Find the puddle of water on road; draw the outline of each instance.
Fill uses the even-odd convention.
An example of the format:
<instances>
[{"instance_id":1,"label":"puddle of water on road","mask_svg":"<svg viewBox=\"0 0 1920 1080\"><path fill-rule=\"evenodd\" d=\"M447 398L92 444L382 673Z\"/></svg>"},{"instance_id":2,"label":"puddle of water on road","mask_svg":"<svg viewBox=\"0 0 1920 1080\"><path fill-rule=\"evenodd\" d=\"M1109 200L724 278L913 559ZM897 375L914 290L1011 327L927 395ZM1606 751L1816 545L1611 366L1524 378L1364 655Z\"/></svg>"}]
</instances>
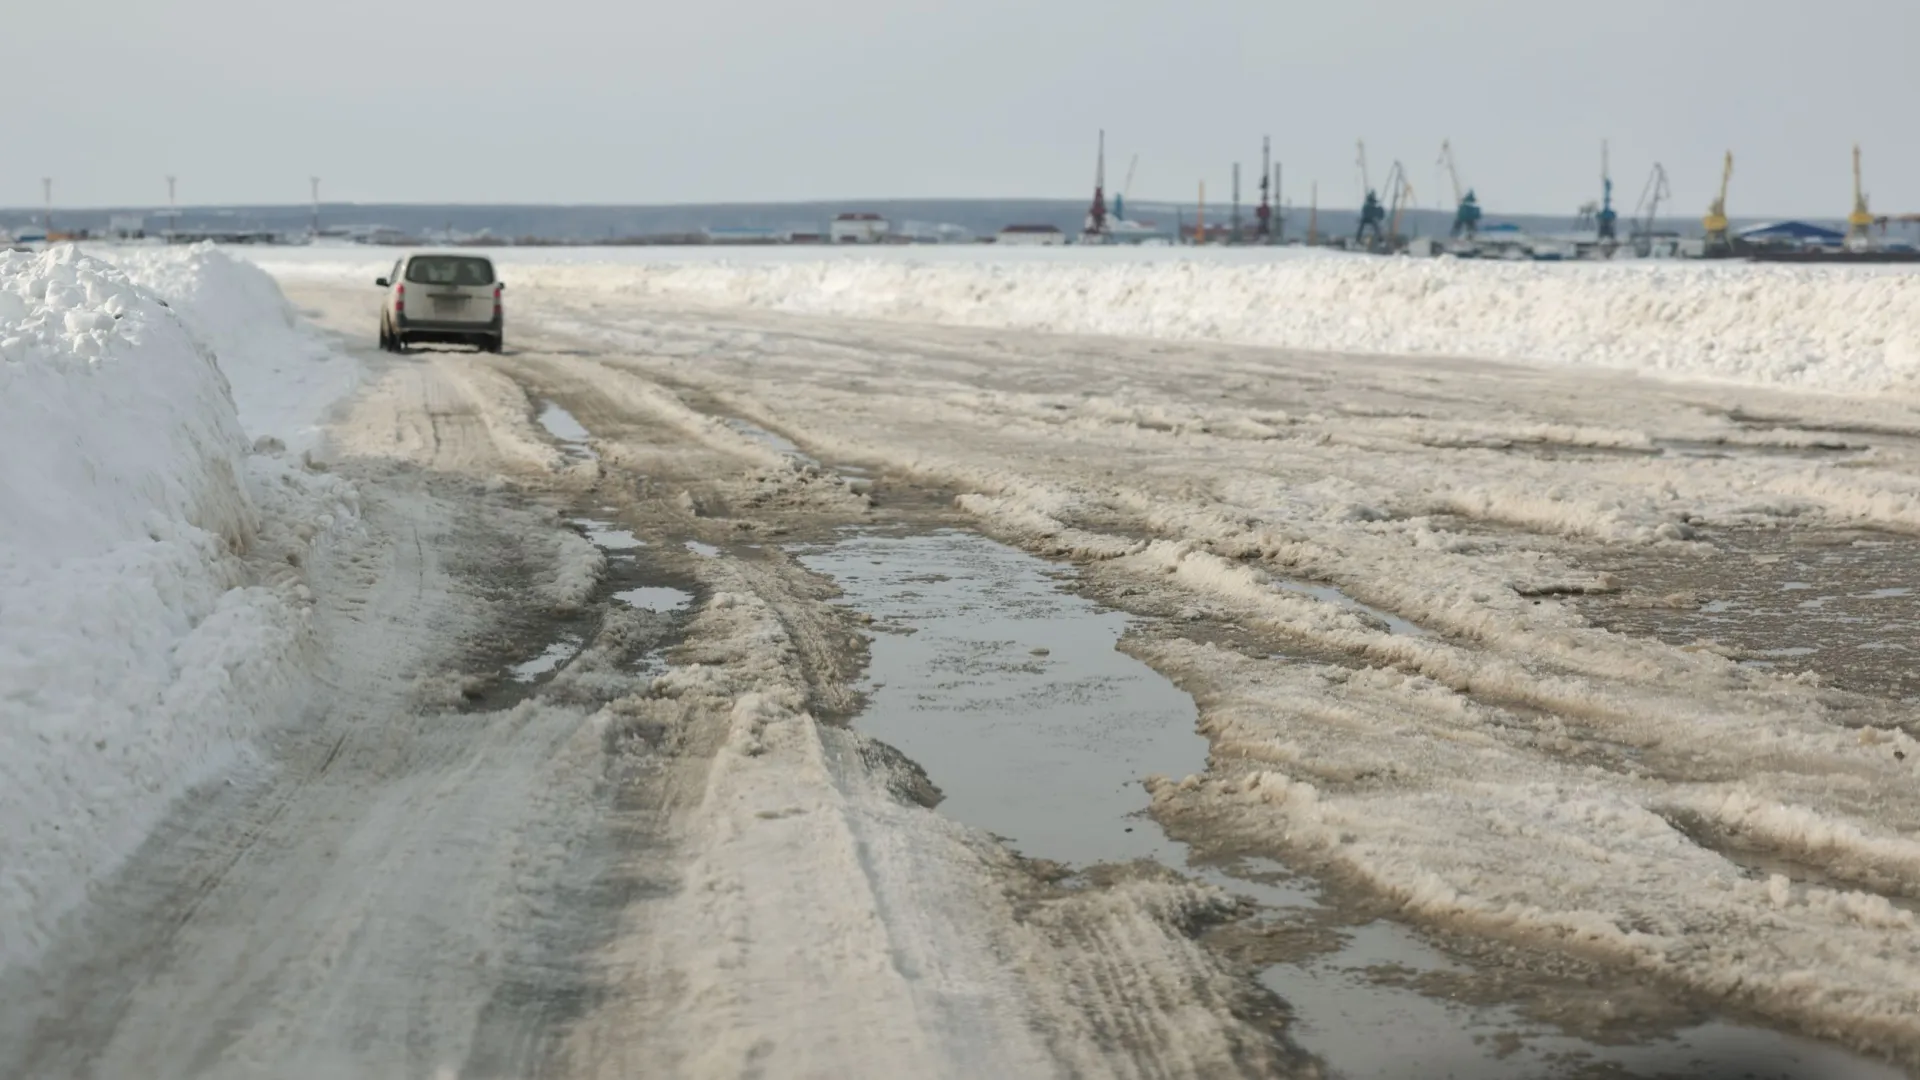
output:
<instances>
[{"instance_id":1,"label":"puddle of water on road","mask_svg":"<svg viewBox=\"0 0 1920 1080\"><path fill-rule=\"evenodd\" d=\"M1383 967L1412 973L1464 971L1390 923L1376 922L1353 929L1345 951L1299 965L1275 965L1262 973L1261 983L1295 1006L1294 1042L1324 1060L1344 1080L1405 1080L1409 1077L1471 1077L1477 1080L1524 1080L1573 1075L1779 1078L1783 1080L1899 1080L1904 1073L1835 1048L1777 1032L1715 1022L1686 1029L1671 1037L1636 1045L1601 1045L1577 1038L1527 1018L1514 1006L1477 1006L1435 998L1410 987L1383 986L1375 975Z\"/></svg>"},{"instance_id":2,"label":"puddle of water on road","mask_svg":"<svg viewBox=\"0 0 1920 1080\"><path fill-rule=\"evenodd\" d=\"M614 598L635 608L662 613L668 613L684 609L693 603L694 595L681 589L656 586L643 586L614 593Z\"/></svg>"},{"instance_id":3,"label":"puddle of water on road","mask_svg":"<svg viewBox=\"0 0 1920 1080\"><path fill-rule=\"evenodd\" d=\"M552 673L579 654L583 646L581 638L569 635L550 643L537 657L509 668L509 676L513 681L521 683L532 683L542 676Z\"/></svg>"},{"instance_id":4,"label":"puddle of water on road","mask_svg":"<svg viewBox=\"0 0 1920 1080\"><path fill-rule=\"evenodd\" d=\"M1049 564L974 534L943 532L916 536L858 535L837 545L799 549L801 563L836 580L851 604L887 626L912 627L913 633L877 633L871 647L869 703L856 725L925 766L947 797L941 808L950 816L1002 836L1022 854L1080 865L1148 858L1183 867L1184 851L1143 815L1147 800L1139 781L1148 774L1186 775L1203 769L1208 746L1196 730L1192 700L1148 666L1114 648L1129 618L1058 589Z\"/></svg>"},{"instance_id":5,"label":"puddle of water on road","mask_svg":"<svg viewBox=\"0 0 1920 1080\"><path fill-rule=\"evenodd\" d=\"M541 399L536 417L538 423L560 444L563 451L567 456L584 460L597 459L597 453L588 445L590 433L574 416L563 407L548 399Z\"/></svg>"},{"instance_id":6,"label":"puddle of water on road","mask_svg":"<svg viewBox=\"0 0 1920 1080\"><path fill-rule=\"evenodd\" d=\"M687 550L705 557L716 557L721 554L720 549L713 545L695 540L688 540L683 543Z\"/></svg>"},{"instance_id":7,"label":"puddle of water on road","mask_svg":"<svg viewBox=\"0 0 1920 1080\"><path fill-rule=\"evenodd\" d=\"M752 423L738 418L724 417L720 421L731 429L780 453L796 460L818 464L815 459L800 449L795 443L783 436Z\"/></svg>"},{"instance_id":8,"label":"puddle of water on road","mask_svg":"<svg viewBox=\"0 0 1920 1080\"><path fill-rule=\"evenodd\" d=\"M1812 443L1801 445L1790 445L1775 443L1733 443L1708 440L1655 439L1651 442L1661 456L1679 458L1783 457L1813 460L1834 458L1867 450L1869 446L1844 443Z\"/></svg>"},{"instance_id":9,"label":"puddle of water on road","mask_svg":"<svg viewBox=\"0 0 1920 1080\"><path fill-rule=\"evenodd\" d=\"M795 549L800 563L835 580L849 605L874 617L867 705L855 725L918 762L945 795L940 812L1003 837L1019 852L1076 866L1147 858L1278 911L1320 908L1319 889L1272 860L1241 858L1225 866L1189 866L1187 846L1168 838L1146 812L1145 775L1181 776L1204 769L1207 750L1192 699L1150 667L1114 648L1131 619L1063 590L1055 566L975 534L944 531L926 536L855 533L841 543ZM1419 1074L1529 1078L1558 1075L1598 1065L1698 1076L1701 1060L1763 1062L1770 1077L1898 1077L1837 1050L1770 1032L1713 1024L1638 1046L1602 1046L1525 1019L1514 1006L1478 1006L1432 997L1410 987L1382 985L1376 970L1453 971L1458 967L1403 925L1375 921L1349 931L1343 949L1308 961L1273 965L1261 979L1294 1010L1294 1038L1342 1077L1405 1077L1410 1062L1444 1062L1444 1068Z\"/></svg>"},{"instance_id":10,"label":"puddle of water on road","mask_svg":"<svg viewBox=\"0 0 1920 1080\"><path fill-rule=\"evenodd\" d=\"M585 538L611 555L626 553L646 545L644 541L638 538L630 531L618 528L608 522L589 518L572 518L568 522L581 530Z\"/></svg>"},{"instance_id":11,"label":"puddle of water on road","mask_svg":"<svg viewBox=\"0 0 1920 1080\"><path fill-rule=\"evenodd\" d=\"M1430 631L1408 620L1385 611L1357 601L1335 587L1289 580L1281 580L1274 583L1276 588L1285 591L1310 596L1344 609L1365 615L1384 623L1390 633L1411 636L1430 636Z\"/></svg>"}]
</instances>

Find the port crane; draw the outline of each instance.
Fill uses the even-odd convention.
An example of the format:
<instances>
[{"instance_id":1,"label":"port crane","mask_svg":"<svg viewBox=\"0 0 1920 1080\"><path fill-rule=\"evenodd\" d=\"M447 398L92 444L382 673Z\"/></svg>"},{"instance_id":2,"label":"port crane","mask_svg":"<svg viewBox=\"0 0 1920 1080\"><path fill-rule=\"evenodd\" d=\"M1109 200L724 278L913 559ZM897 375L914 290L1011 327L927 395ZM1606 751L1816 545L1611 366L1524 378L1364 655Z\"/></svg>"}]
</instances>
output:
<instances>
[{"instance_id":1,"label":"port crane","mask_svg":"<svg viewBox=\"0 0 1920 1080\"><path fill-rule=\"evenodd\" d=\"M1363 197L1358 228L1355 239L1356 245L1371 249L1380 245L1382 241L1381 227L1386 217L1386 212L1370 180L1364 141L1358 141L1358 161Z\"/></svg>"},{"instance_id":2,"label":"port crane","mask_svg":"<svg viewBox=\"0 0 1920 1080\"><path fill-rule=\"evenodd\" d=\"M1711 204L1703 221L1705 233L1706 249L1710 252L1730 250L1731 246L1729 231L1729 221L1726 214L1726 199L1734 165L1734 159L1730 149L1725 155L1722 176L1717 194Z\"/></svg>"},{"instance_id":3,"label":"port crane","mask_svg":"<svg viewBox=\"0 0 1920 1080\"><path fill-rule=\"evenodd\" d=\"M1659 207L1662 200L1673 198L1667 173L1662 164L1655 162L1635 209L1636 230L1633 236L1637 253L1643 257L1652 254L1653 239ZM1644 219L1639 215L1643 209L1645 213Z\"/></svg>"},{"instance_id":4,"label":"port crane","mask_svg":"<svg viewBox=\"0 0 1920 1080\"><path fill-rule=\"evenodd\" d=\"M1395 160L1386 179L1390 202L1388 227L1386 234L1387 246L1391 248L1399 244L1401 236L1400 228L1404 212L1414 206L1416 197L1414 189L1401 162Z\"/></svg>"},{"instance_id":5,"label":"port crane","mask_svg":"<svg viewBox=\"0 0 1920 1080\"><path fill-rule=\"evenodd\" d=\"M1598 238L1603 242L1613 242L1617 236L1616 228L1617 214L1612 204L1613 184L1610 173L1609 147L1607 141L1602 141L1602 173L1603 195L1602 205L1595 219Z\"/></svg>"},{"instance_id":6,"label":"port crane","mask_svg":"<svg viewBox=\"0 0 1920 1080\"><path fill-rule=\"evenodd\" d=\"M1870 245L1869 231L1875 220L1868 207L1868 200L1862 188L1861 150L1857 142L1853 148L1853 208L1848 218L1847 246L1851 248L1862 248Z\"/></svg>"},{"instance_id":7,"label":"port crane","mask_svg":"<svg viewBox=\"0 0 1920 1080\"><path fill-rule=\"evenodd\" d=\"M1123 187L1115 196L1113 205L1112 216L1117 220L1125 220L1125 207L1131 188L1138 162L1138 153L1131 156Z\"/></svg>"},{"instance_id":8,"label":"port crane","mask_svg":"<svg viewBox=\"0 0 1920 1080\"><path fill-rule=\"evenodd\" d=\"M1457 169L1457 163L1449 140L1443 140L1439 162L1446 170L1451 182L1457 207L1451 233L1453 237L1475 238L1482 214L1475 192L1470 189L1463 190Z\"/></svg>"},{"instance_id":9,"label":"port crane","mask_svg":"<svg viewBox=\"0 0 1920 1080\"><path fill-rule=\"evenodd\" d=\"M1086 220L1082 242L1105 242L1107 235L1107 219L1108 213L1105 200L1105 180L1104 129L1099 131L1094 195Z\"/></svg>"}]
</instances>

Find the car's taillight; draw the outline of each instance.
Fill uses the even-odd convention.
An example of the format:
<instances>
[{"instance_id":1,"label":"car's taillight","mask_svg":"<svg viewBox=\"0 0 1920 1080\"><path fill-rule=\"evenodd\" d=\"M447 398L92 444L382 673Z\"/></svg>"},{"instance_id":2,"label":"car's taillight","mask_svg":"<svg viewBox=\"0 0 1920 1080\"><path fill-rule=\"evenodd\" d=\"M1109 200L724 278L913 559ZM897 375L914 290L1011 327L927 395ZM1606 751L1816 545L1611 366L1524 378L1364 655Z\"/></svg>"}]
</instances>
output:
<instances>
[{"instance_id":1,"label":"car's taillight","mask_svg":"<svg viewBox=\"0 0 1920 1080\"><path fill-rule=\"evenodd\" d=\"M396 314L405 312L405 288L404 284L396 285L395 292L394 309Z\"/></svg>"},{"instance_id":2,"label":"car's taillight","mask_svg":"<svg viewBox=\"0 0 1920 1080\"><path fill-rule=\"evenodd\" d=\"M500 285L496 285L493 291L493 314L497 317L502 315L502 289Z\"/></svg>"}]
</instances>

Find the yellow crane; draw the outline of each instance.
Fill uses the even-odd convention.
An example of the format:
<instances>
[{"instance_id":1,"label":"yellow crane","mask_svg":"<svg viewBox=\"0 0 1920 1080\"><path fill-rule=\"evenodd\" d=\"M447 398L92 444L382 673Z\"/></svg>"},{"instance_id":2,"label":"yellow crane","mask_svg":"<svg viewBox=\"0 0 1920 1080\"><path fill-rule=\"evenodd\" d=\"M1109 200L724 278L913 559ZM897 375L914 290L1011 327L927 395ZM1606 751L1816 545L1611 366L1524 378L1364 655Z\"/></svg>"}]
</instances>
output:
<instances>
[{"instance_id":1,"label":"yellow crane","mask_svg":"<svg viewBox=\"0 0 1920 1080\"><path fill-rule=\"evenodd\" d=\"M1862 246L1870 243L1869 231L1875 220L1868 207L1868 200L1862 189L1861 152L1859 145L1853 146L1853 209L1848 218L1848 246Z\"/></svg>"},{"instance_id":2,"label":"yellow crane","mask_svg":"<svg viewBox=\"0 0 1920 1080\"><path fill-rule=\"evenodd\" d=\"M1703 221L1708 249L1723 249L1730 246L1729 223L1726 213L1726 199L1734 163L1733 155L1730 150L1725 153L1723 172L1719 189Z\"/></svg>"}]
</instances>

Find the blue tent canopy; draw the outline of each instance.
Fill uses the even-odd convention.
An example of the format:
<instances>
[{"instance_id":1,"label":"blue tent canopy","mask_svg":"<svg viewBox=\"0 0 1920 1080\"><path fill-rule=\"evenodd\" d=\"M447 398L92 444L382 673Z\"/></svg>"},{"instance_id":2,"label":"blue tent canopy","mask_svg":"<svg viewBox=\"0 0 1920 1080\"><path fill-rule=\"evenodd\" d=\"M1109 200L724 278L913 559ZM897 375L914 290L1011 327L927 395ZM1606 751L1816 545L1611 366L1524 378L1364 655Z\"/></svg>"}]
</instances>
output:
<instances>
[{"instance_id":1,"label":"blue tent canopy","mask_svg":"<svg viewBox=\"0 0 1920 1080\"><path fill-rule=\"evenodd\" d=\"M1751 242L1780 242L1787 241L1818 244L1841 244L1845 239L1845 233L1802 221L1782 221L1753 226L1740 230L1738 234L1741 239Z\"/></svg>"}]
</instances>

